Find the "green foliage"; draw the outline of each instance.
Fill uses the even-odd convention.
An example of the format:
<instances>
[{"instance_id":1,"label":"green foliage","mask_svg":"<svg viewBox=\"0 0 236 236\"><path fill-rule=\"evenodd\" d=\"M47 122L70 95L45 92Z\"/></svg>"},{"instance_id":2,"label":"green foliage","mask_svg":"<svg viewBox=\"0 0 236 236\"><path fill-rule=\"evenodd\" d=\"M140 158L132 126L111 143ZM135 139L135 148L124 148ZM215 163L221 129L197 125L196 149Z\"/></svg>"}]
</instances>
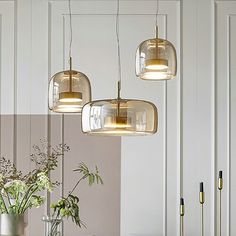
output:
<instances>
[{"instance_id":1,"label":"green foliage","mask_svg":"<svg viewBox=\"0 0 236 236\"><path fill-rule=\"evenodd\" d=\"M1 157L0 160L0 213L22 214L28 209L41 206L44 202L44 198L40 195L41 191L45 190L52 191L53 188L59 184L56 182L52 182L49 178L49 173L54 170L55 170L58 164L58 158L63 156L64 152L70 151L68 145L59 145L53 148L45 141L41 141L41 146L34 145L33 148L34 152L30 157L30 161L34 164L34 169L28 173L24 175L21 171L19 171L11 161Z\"/></svg>"},{"instance_id":2,"label":"green foliage","mask_svg":"<svg viewBox=\"0 0 236 236\"><path fill-rule=\"evenodd\" d=\"M83 163L80 163L78 168L73 171L77 171L82 174L83 174L83 178L85 179L86 177L88 180L89 185L91 185L95 183L96 182L98 184L103 184L103 181L99 174L99 172L97 166L95 167L95 171L94 173L89 171L88 167Z\"/></svg>"},{"instance_id":3,"label":"green foliage","mask_svg":"<svg viewBox=\"0 0 236 236\"><path fill-rule=\"evenodd\" d=\"M41 146L34 145L33 148L34 152L30 157L30 161L34 164L34 169L25 175L15 167L15 165L9 160L3 157L0 158L0 213L23 214L28 209L40 207L44 202L44 198L40 195L43 190L52 191L55 186L60 184L57 182L52 182L49 177L49 173L57 168L59 157L63 158L65 152L70 150L67 145L59 145L53 148L45 141L41 141ZM74 187L69 193L67 197L59 199L56 203L51 205L53 212L53 218L55 218L55 225L51 228L54 230L57 228L59 220L64 218L71 219L74 223L80 227L85 226L85 225L80 218L80 213L79 198L72 194L81 182L87 179L89 185L98 184L103 184L103 181L99 173L97 166L95 166L95 171L91 172L85 163L80 163L78 168L73 171L80 173L80 177Z\"/></svg>"},{"instance_id":4,"label":"green foliage","mask_svg":"<svg viewBox=\"0 0 236 236\"><path fill-rule=\"evenodd\" d=\"M53 213L58 215L56 216L61 218L61 219L65 217L68 219L69 218L71 218L74 223L80 227L83 225L84 226L85 226L81 220L80 218L79 211L79 200L77 196L72 195L68 195L68 197L66 198L61 198L56 204L52 204L51 207L52 208L53 208L55 213Z\"/></svg>"},{"instance_id":5,"label":"green foliage","mask_svg":"<svg viewBox=\"0 0 236 236\"><path fill-rule=\"evenodd\" d=\"M95 168L95 172L91 172L87 166L83 163L80 163L77 169L73 170L81 174L81 176L75 185L66 198L62 198L57 201L57 203L51 205L51 207L54 211L53 212L53 217L56 219L63 219L64 217L69 218L77 225L80 227L84 226L85 228L85 224L81 221L80 216L79 198L71 193L75 192L74 191L83 180L87 179L90 186L96 183L97 184L103 184L103 181L99 173L97 166Z\"/></svg>"}]
</instances>

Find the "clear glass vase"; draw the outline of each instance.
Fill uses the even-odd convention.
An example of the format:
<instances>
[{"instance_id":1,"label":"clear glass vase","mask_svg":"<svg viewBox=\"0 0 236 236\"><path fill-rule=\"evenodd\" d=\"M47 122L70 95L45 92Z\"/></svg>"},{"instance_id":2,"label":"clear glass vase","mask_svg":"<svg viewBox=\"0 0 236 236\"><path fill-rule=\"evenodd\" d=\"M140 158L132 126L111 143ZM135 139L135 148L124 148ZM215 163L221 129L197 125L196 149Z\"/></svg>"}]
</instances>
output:
<instances>
[{"instance_id":1,"label":"clear glass vase","mask_svg":"<svg viewBox=\"0 0 236 236\"><path fill-rule=\"evenodd\" d=\"M62 226L63 222L61 218L57 218L46 216L43 217L44 226L44 230L45 234L43 235L48 236L63 236L62 230Z\"/></svg>"}]
</instances>

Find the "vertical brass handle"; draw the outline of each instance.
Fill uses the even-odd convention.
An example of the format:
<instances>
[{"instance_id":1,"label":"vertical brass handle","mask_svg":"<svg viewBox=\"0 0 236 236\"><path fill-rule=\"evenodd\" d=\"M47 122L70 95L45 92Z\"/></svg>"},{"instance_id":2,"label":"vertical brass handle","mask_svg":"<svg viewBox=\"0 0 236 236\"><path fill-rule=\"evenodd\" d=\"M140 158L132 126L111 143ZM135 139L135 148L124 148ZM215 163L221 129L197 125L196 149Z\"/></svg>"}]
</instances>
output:
<instances>
[{"instance_id":1,"label":"vertical brass handle","mask_svg":"<svg viewBox=\"0 0 236 236\"><path fill-rule=\"evenodd\" d=\"M200 184L199 200L201 207L201 236L204 236L204 207L205 199L204 186L202 181Z\"/></svg>"},{"instance_id":2,"label":"vertical brass handle","mask_svg":"<svg viewBox=\"0 0 236 236\"><path fill-rule=\"evenodd\" d=\"M218 182L219 198L219 236L223 235L222 234L222 197L223 181L223 171L219 171Z\"/></svg>"},{"instance_id":3,"label":"vertical brass handle","mask_svg":"<svg viewBox=\"0 0 236 236\"><path fill-rule=\"evenodd\" d=\"M182 198L180 198L180 236L184 236L184 216L185 212L184 199Z\"/></svg>"}]
</instances>

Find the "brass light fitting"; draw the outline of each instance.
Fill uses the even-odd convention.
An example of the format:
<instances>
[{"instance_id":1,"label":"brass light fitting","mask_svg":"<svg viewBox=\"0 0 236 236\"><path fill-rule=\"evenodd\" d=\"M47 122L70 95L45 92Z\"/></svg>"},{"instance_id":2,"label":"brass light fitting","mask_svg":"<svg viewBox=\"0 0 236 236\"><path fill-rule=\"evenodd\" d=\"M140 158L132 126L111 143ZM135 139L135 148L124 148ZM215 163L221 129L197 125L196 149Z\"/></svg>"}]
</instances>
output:
<instances>
[{"instance_id":1,"label":"brass light fitting","mask_svg":"<svg viewBox=\"0 0 236 236\"><path fill-rule=\"evenodd\" d=\"M159 45L158 41L155 41L155 47L154 45L155 53L155 57L151 59L146 59L145 62L145 68L148 70L160 70L160 71L168 69L168 60L163 58L159 58ZM158 38L158 26L156 26L155 29L155 36L157 40ZM162 49L163 51L163 48Z\"/></svg>"},{"instance_id":2,"label":"brass light fitting","mask_svg":"<svg viewBox=\"0 0 236 236\"><path fill-rule=\"evenodd\" d=\"M131 122L131 118L126 116L126 117L117 116L115 117L111 117L107 116L109 117L105 117L105 127L108 128L128 128L132 126Z\"/></svg>"},{"instance_id":3,"label":"brass light fitting","mask_svg":"<svg viewBox=\"0 0 236 236\"><path fill-rule=\"evenodd\" d=\"M69 91L64 91L59 93L59 101L62 102L75 102L82 101L82 93L80 92L74 92L73 89L73 75L76 75L77 73L77 72L72 70L72 57L70 57L69 61L70 67L69 71L67 71L66 70L65 75L69 76Z\"/></svg>"},{"instance_id":4,"label":"brass light fitting","mask_svg":"<svg viewBox=\"0 0 236 236\"><path fill-rule=\"evenodd\" d=\"M106 116L104 119L104 127L107 128L118 128L116 129L128 128L132 127L132 121L130 116L129 118L127 114L128 108L129 107L121 107L122 101L120 96L121 88L120 81L118 81L117 97L116 112L116 116Z\"/></svg>"}]
</instances>

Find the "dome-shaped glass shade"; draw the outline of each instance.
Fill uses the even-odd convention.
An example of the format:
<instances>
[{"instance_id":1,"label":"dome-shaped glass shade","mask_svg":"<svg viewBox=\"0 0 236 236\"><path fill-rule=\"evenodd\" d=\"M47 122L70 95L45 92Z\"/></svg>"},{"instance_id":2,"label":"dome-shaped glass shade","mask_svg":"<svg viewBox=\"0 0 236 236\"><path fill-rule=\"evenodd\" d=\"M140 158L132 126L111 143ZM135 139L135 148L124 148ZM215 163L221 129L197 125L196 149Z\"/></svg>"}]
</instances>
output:
<instances>
[{"instance_id":1,"label":"dome-shaped glass shade","mask_svg":"<svg viewBox=\"0 0 236 236\"><path fill-rule=\"evenodd\" d=\"M150 39L145 41L140 44L137 50L136 55L136 75L140 78L146 80L166 80L174 78L176 75L177 70L177 66L176 51L174 47L169 41L163 39L157 38L153 38L155 39Z\"/></svg>"},{"instance_id":2,"label":"dome-shaped glass shade","mask_svg":"<svg viewBox=\"0 0 236 236\"><path fill-rule=\"evenodd\" d=\"M149 102L138 100L114 99L107 100L100 100L91 102L87 104L83 107L82 114L82 130L84 133L102 135L120 136L123 135L145 135L152 134L156 133L157 129L157 109L155 105Z\"/></svg>"},{"instance_id":3,"label":"dome-shaped glass shade","mask_svg":"<svg viewBox=\"0 0 236 236\"><path fill-rule=\"evenodd\" d=\"M49 86L49 109L55 112L64 113L81 113L83 106L87 103L91 101L91 88L89 80L86 75L80 72L72 70L66 70L68 71L63 71L56 74L51 78Z\"/></svg>"}]
</instances>

